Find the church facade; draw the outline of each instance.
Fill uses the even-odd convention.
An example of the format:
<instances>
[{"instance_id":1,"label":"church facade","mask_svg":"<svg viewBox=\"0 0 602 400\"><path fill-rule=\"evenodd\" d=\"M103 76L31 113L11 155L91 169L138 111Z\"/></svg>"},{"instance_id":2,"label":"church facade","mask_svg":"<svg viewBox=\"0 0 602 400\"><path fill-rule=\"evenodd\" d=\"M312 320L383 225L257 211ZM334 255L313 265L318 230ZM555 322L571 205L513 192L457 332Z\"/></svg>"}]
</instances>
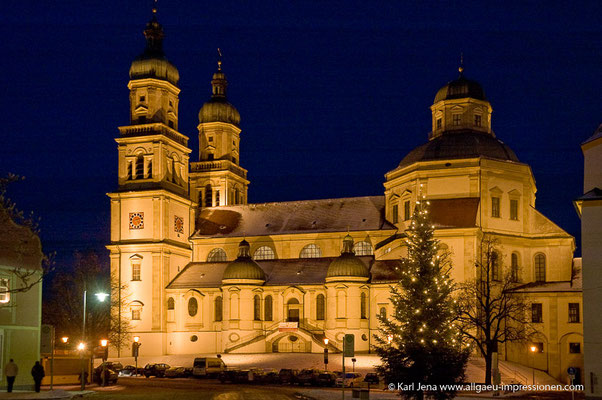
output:
<instances>
[{"instance_id":1,"label":"church facade","mask_svg":"<svg viewBox=\"0 0 602 400\"><path fill-rule=\"evenodd\" d=\"M453 263L452 277L457 283L475 278L475 265L483 236L499 240L500 274L510 270L516 277L518 290L526 294L533 304L531 319L540 333L534 341L540 351L527 357L529 342L504 347L502 357L542 369L559 379L566 379L566 366L582 367L581 285L579 267L573 263L574 239L535 208L536 185L530 168L492 131L492 108L481 86L462 75L442 87L435 96L427 142L410 152L385 177L383 194L378 196L249 204L247 170L241 166L244 156L239 111L227 100L227 79L220 62L211 82L212 96L199 110L199 148L192 160L187 136L178 131L178 70L166 58L162 47L163 30L155 15L145 28L146 49L130 66L130 125L118 127L118 190L109 194L111 206L111 273L120 280L120 315L129 321L132 336L140 336L141 355L282 352L322 352L325 347L341 351L343 334L354 334L356 351L369 352L378 328L377 315L389 315L393 310L389 300L389 287L396 282L395 269L405 252L404 233L418 198L428 198L436 235Z\"/></svg>"}]
</instances>

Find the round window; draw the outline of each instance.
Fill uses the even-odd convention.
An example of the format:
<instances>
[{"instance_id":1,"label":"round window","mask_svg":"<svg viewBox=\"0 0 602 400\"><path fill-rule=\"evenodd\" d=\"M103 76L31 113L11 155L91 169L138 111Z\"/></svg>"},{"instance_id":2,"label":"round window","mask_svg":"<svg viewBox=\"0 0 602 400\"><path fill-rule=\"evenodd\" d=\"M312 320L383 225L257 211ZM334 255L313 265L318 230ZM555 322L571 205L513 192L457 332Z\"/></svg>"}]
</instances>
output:
<instances>
[{"instance_id":1,"label":"round window","mask_svg":"<svg viewBox=\"0 0 602 400\"><path fill-rule=\"evenodd\" d=\"M191 317L193 317L197 314L198 310L198 304L197 299L193 297L194 298L190 298L188 302L188 312Z\"/></svg>"},{"instance_id":2,"label":"round window","mask_svg":"<svg viewBox=\"0 0 602 400\"><path fill-rule=\"evenodd\" d=\"M192 342L196 342L198 340L198 336L194 335L193 334L190 338L191 343Z\"/></svg>"},{"instance_id":3,"label":"round window","mask_svg":"<svg viewBox=\"0 0 602 400\"><path fill-rule=\"evenodd\" d=\"M295 336L289 336L289 340L292 342L294 342L298 340L299 339Z\"/></svg>"},{"instance_id":4,"label":"round window","mask_svg":"<svg viewBox=\"0 0 602 400\"><path fill-rule=\"evenodd\" d=\"M367 341L368 339L367 335L365 334L364 333L361 337L363 341Z\"/></svg>"}]
</instances>

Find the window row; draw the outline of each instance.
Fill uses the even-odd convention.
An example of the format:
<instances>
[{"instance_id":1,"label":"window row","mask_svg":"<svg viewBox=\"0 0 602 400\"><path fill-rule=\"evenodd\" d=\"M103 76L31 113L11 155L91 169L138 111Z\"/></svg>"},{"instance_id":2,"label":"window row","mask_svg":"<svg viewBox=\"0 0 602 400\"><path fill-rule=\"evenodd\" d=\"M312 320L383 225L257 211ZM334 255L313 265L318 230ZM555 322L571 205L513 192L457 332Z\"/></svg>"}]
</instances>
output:
<instances>
[{"instance_id":1,"label":"window row","mask_svg":"<svg viewBox=\"0 0 602 400\"><path fill-rule=\"evenodd\" d=\"M546 256L542 253L537 253L534 257L534 282L546 282ZM491 275L491 279L494 281L501 281L503 278L500 256L496 251L491 254L489 268ZM520 282L520 272L519 255L516 251L511 254L510 276L511 282Z\"/></svg>"},{"instance_id":2,"label":"window row","mask_svg":"<svg viewBox=\"0 0 602 400\"><path fill-rule=\"evenodd\" d=\"M502 214L501 209L501 199L500 195L492 195L491 198L491 216L495 218L501 218ZM509 202L509 219L518 221L519 217L519 202L518 198L511 198Z\"/></svg>"},{"instance_id":3,"label":"window row","mask_svg":"<svg viewBox=\"0 0 602 400\"><path fill-rule=\"evenodd\" d=\"M580 307L579 303L568 303L568 323L580 323ZM531 308L531 319L532 323L543 323L543 303L532 303Z\"/></svg>"},{"instance_id":4,"label":"window row","mask_svg":"<svg viewBox=\"0 0 602 400\"><path fill-rule=\"evenodd\" d=\"M257 248L253 254L253 260L269 260L276 259L275 251L269 246L262 246ZM318 258L322 257L322 250L317 244L308 244L300 251L299 258ZM371 244L364 241L355 243L354 248L355 255L362 256L373 255L373 249ZM207 262L223 262L227 261L227 256L225 251L221 248L214 248L209 253L207 257Z\"/></svg>"},{"instance_id":5,"label":"window row","mask_svg":"<svg viewBox=\"0 0 602 400\"><path fill-rule=\"evenodd\" d=\"M206 207L211 207L218 206L222 205L221 200L222 191L218 188L213 188L211 184L207 184L204 189L200 189L198 196L198 201L199 205ZM231 205L244 204L243 193L240 189L236 188L229 191L228 198L226 203Z\"/></svg>"},{"instance_id":6,"label":"window row","mask_svg":"<svg viewBox=\"0 0 602 400\"><path fill-rule=\"evenodd\" d=\"M406 221L410 219L411 217L411 204L410 200L405 200L403 203L403 220ZM392 221L394 224L399 223L400 219L398 218L400 217L399 206L398 204L393 204L392 207L391 217Z\"/></svg>"}]
</instances>

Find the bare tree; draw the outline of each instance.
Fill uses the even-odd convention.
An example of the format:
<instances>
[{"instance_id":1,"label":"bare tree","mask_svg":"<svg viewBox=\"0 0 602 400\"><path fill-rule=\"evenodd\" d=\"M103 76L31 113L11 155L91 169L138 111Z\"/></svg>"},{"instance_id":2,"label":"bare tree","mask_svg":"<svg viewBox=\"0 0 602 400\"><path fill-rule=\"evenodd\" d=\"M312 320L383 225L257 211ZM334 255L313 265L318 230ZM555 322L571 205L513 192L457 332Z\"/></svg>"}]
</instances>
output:
<instances>
[{"instance_id":1,"label":"bare tree","mask_svg":"<svg viewBox=\"0 0 602 400\"><path fill-rule=\"evenodd\" d=\"M110 321L110 328L109 339L111 346L117 350L119 356L121 356L121 350L128 347L130 343L130 338L129 334L131 329L130 318L128 311L127 305L129 302L129 293L127 285L124 284L120 285L120 282L116 272L111 273L111 298Z\"/></svg>"},{"instance_id":2,"label":"bare tree","mask_svg":"<svg viewBox=\"0 0 602 400\"><path fill-rule=\"evenodd\" d=\"M533 331L527 318L528 304L524 295L512 291L517 285L518 270L508 270L504 271L499 250L499 240L485 234L481 240L475 265L477 278L461 283L457 303L458 320L462 333L467 340L475 344L485 359L486 369L486 384L490 384L492 379L492 362L493 354L498 351L498 345L502 343L527 340Z\"/></svg>"}]
</instances>

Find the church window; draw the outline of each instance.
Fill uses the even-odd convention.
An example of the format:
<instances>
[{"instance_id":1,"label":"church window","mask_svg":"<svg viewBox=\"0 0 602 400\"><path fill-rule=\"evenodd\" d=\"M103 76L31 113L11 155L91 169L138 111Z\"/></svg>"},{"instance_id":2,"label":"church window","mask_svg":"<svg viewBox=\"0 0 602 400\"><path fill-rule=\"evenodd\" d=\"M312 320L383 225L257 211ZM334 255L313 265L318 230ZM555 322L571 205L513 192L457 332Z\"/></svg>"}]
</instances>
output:
<instances>
[{"instance_id":1,"label":"church window","mask_svg":"<svg viewBox=\"0 0 602 400\"><path fill-rule=\"evenodd\" d=\"M239 204L240 194L239 190L237 189L239 188L235 189L234 196L234 204Z\"/></svg>"},{"instance_id":2,"label":"church window","mask_svg":"<svg viewBox=\"0 0 602 400\"><path fill-rule=\"evenodd\" d=\"M300 318L300 304L298 299L294 298L290 298L287 302L287 322L299 322Z\"/></svg>"},{"instance_id":3,"label":"church window","mask_svg":"<svg viewBox=\"0 0 602 400\"><path fill-rule=\"evenodd\" d=\"M227 261L227 258L226 253L223 249L219 248L213 248L209 253L207 258L207 262L223 262Z\"/></svg>"},{"instance_id":4,"label":"church window","mask_svg":"<svg viewBox=\"0 0 602 400\"><path fill-rule=\"evenodd\" d=\"M324 320L325 318L325 298L323 294L319 294L316 298L316 320Z\"/></svg>"},{"instance_id":5,"label":"church window","mask_svg":"<svg viewBox=\"0 0 602 400\"><path fill-rule=\"evenodd\" d=\"M193 317L197 315L198 309L198 302L196 298L193 297L189 299L188 304L188 313L190 317Z\"/></svg>"},{"instance_id":6,"label":"church window","mask_svg":"<svg viewBox=\"0 0 602 400\"><path fill-rule=\"evenodd\" d=\"M139 96L139 102L143 103L144 101L145 103L145 96Z\"/></svg>"},{"instance_id":7,"label":"church window","mask_svg":"<svg viewBox=\"0 0 602 400\"><path fill-rule=\"evenodd\" d=\"M518 200L516 199L511 199L510 202L510 219L513 220L518 220Z\"/></svg>"},{"instance_id":8,"label":"church window","mask_svg":"<svg viewBox=\"0 0 602 400\"><path fill-rule=\"evenodd\" d=\"M141 320L141 316L143 304L142 302L136 300L131 303L130 307L131 315L131 319L134 320Z\"/></svg>"},{"instance_id":9,"label":"church window","mask_svg":"<svg viewBox=\"0 0 602 400\"><path fill-rule=\"evenodd\" d=\"M396 204L392 206L392 219L393 223L398 223L399 221L399 212L398 205Z\"/></svg>"},{"instance_id":10,"label":"church window","mask_svg":"<svg viewBox=\"0 0 602 400\"><path fill-rule=\"evenodd\" d=\"M208 138L208 142L213 142L213 136L209 136Z\"/></svg>"},{"instance_id":11,"label":"church window","mask_svg":"<svg viewBox=\"0 0 602 400\"><path fill-rule=\"evenodd\" d=\"M308 244L302 249L300 253L299 258L320 258L322 255L320 247L314 244Z\"/></svg>"},{"instance_id":12,"label":"church window","mask_svg":"<svg viewBox=\"0 0 602 400\"><path fill-rule=\"evenodd\" d=\"M147 168L147 172L146 177L148 178L152 178L152 159L149 159L148 161Z\"/></svg>"},{"instance_id":13,"label":"church window","mask_svg":"<svg viewBox=\"0 0 602 400\"><path fill-rule=\"evenodd\" d=\"M215 195L215 206L219 206L220 204L220 191L217 189L216 188Z\"/></svg>"},{"instance_id":14,"label":"church window","mask_svg":"<svg viewBox=\"0 0 602 400\"><path fill-rule=\"evenodd\" d=\"M176 182L177 181L176 164L175 159L172 158L171 161L171 168L172 178L172 182Z\"/></svg>"},{"instance_id":15,"label":"church window","mask_svg":"<svg viewBox=\"0 0 602 400\"><path fill-rule=\"evenodd\" d=\"M457 126L461 125L462 117L461 119L461 114L454 114L453 117L453 125L455 126Z\"/></svg>"},{"instance_id":16,"label":"church window","mask_svg":"<svg viewBox=\"0 0 602 400\"><path fill-rule=\"evenodd\" d=\"M132 263L132 281L140 281L141 279L141 265L139 261L138 262Z\"/></svg>"},{"instance_id":17,"label":"church window","mask_svg":"<svg viewBox=\"0 0 602 400\"><path fill-rule=\"evenodd\" d=\"M533 303L531 308L532 310L532 323L542 323L543 321L542 308L542 304L540 303Z\"/></svg>"},{"instance_id":18,"label":"church window","mask_svg":"<svg viewBox=\"0 0 602 400\"><path fill-rule=\"evenodd\" d=\"M568 306L568 322L571 323L578 323L580 322L580 318L579 303L569 303Z\"/></svg>"},{"instance_id":19,"label":"church window","mask_svg":"<svg viewBox=\"0 0 602 400\"><path fill-rule=\"evenodd\" d=\"M436 121L436 129L441 129L442 127L442 118L437 118Z\"/></svg>"},{"instance_id":20,"label":"church window","mask_svg":"<svg viewBox=\"0 0 602 400\"><path fill-rule=\"evenodd\" d=\"M535 256L535 281L538 282L545 282L546 280L546 262L545 255L541 253L540 253Z\"/></svg>"},{"instance_id":21,"label":"church window","mask_svg":"<svg viewBox=\"0 0 602 400\"><path fill-rule=\"evenodd\" d=\"M518 282L519 280L519 262L518 258L519 258L517 253L512 253L511 256L511 278L512 282Z\"/></svg>"},{"instance_id":22,"label":"church window","mask_svg":"<svg viewBox=\"0 0 602 400\"><path fill-rule=\"evenodd\" d=\"M501 268L499 260L499 256L497 252L492 252L491 255L490 263L492 279L494 281L500 281L501 279Z\"/></svg>"},{"instance_id":23,"label":"church window","mask_svg":"<svg viewBox=\"0 0 602 400\"><path fill-rule=\"evenodd\" d=\"M265 297L264 304L264 320L267 321L272 321L273 319L273 299L271 295L269 295Z\"/></svg>"},{"instance_id":24,"label":"church window","mask_svg":"<svg viewBox=\"0 0 602 400\"><path fill-rule=\"evenodd\" d=\"M406 221L410 219L411 215L410 201L408 200L407 199L404 203L404 220Z\"/></svg>"},{"instance_id":25,"label":"church window","mask_svg":"<svg viewBox=\"0 0 602 400\"><path fill-rule=\"evenodd\" d=\"M354 248L355 255L360 256L374 255L373 254L373 250L371 244L365 241L360 241L355 244L353 250Z\"/></svg>"},{"instance_id":26,"label":"church window","mask_svg":"<svg viewBox=\"0 0 602 400\"><path fill-rule=\"evenodd\" d=\"M346 295L345 291L341 290L340 289L337 293L337 318L345 318L346 316Z\"/></svg>"},{"instance_id":27,"label":"church window","mask_svg":"<svg viewBox=\"0 0 602 400\"><path fill-rule=\"evenodd\" d=\"M223 299L221 296L217 296L214 301L214 306L215 310L214 320L217 322L222 321L223 317Z\"/></svg>"},{"instance_id":28,"label":"church window","mask_svg":"<svg viewBox=\"0 0 602 400\"><path fill-rule=\"evenodd\" d=\"M175 310L175 301L173 297L169 297L167 303L167 310Z\"/></svg>"},{"instance_id":29,"label":"church window","mask_svg":"<svg viewBox=\"0 0 602 400\"><path fill-rule=\"evenodd\" d=\"M386 307L381 307L379 312L381 320L386 320L387 318L387 312Z\"/></svg>"},{"instance_id":30,"label":"church window","mask_svg":"<svg viewBox=\"0 0 602 400\"><path fill-rule=\"evenodd\" d=\"M482 116L480 115L474 115L474 125L477 127L481 127L482 125Z\"/></svg>"},{"instance_id":31,"label":"church window","mask_svg":"<svg viewBox=\"0 0 602 400\"><path fill-rule=\"evenodd\" d=\"M136 159L136 169L135 173L136 175L136 179L143 179L144 177L144 158L142 154L139 154Z\"/></svg>"},{"instance_id":32,"label":"church window","mask_svg":"<svg viewBox=\"0 0 602 400\"><path fill-rule=\"evenodd\" d=\"M569 343L569 352L575 354L577 354L581 353L580 347L580 343Z\"/></svg>"},{"instance_id":33,"label":"church window","mask_svg":"<svg viewBox=\"0 0 602 400\"><path fill-rule=\"evenodd\" d=\"M365 293L363 291L360 296L360 318L362 319L366 319L367 317L366 308L367 310L367 297Z\"/></svg>"},{"instance_id":34,"label":"church window","mask_svg":"<svg viewBox=\"0 0 602 400\"><path fill-rule=\"evenodd\" d=\"M212 153L208 153L207 158L210 161L214 160L214 154Z\"/></svg>"},{"instance_id":35,"label":"church window","mask_svg":"<svg viewBox=\"0 0 602 400\"><path fill-rule=\"evenodd\" d=\"M255 295L254 298L253 302L254 312L254 320L259 321L261 320L261 300L259 295Z\"/></svg>"},{"instance_id":36,"label":"church window","mask_svg":"<svg viewBox=\"0 0 602 400\"><path fill-rule=\"evenodd\" d=\"M268 246L260 246L254 253L253 258L256 260L270 260L275 259L275 254L272 248Z\"/></svg>"},{"instance_id":37,"label":"church window","mask_svg":"<svg viewBox=\"0 0 602 400\"><path fill-rule=\"evenodd\" d=\"M0 303L5 304L9 302L10 300L9 279L3 278L1 279L0 280Z\"/></svg>"},{"instance_id":38,"label":"church window","mask_svg":"<svg viewBox=\"0 0 602 400\"><path fill-rule=\"evenodd\" d=\"M500 197L495 196L491 196L491 213L492 217L500 218Z\"/></svg>"},{"instance_id":39,"label":"church window","mask_svg":"<svg viewBox=\"0 0 602 400\"><path fill-rule=\"evenodd\" d=\"M127 179L129 180L133 179L133 175L134 171L133 170L134 166L132 162L128 162L127 165Z\"/></svg>"},{"instance_id":40,"label":"church window","mask_svg":"<svg viewBox=\"0 0 602 400\"><path fill-rule=\"evenodd\" d=\"M210 184L207 184L205 188L205 207L212 207L212 188Z\"/></svg>"}]
</instances>

